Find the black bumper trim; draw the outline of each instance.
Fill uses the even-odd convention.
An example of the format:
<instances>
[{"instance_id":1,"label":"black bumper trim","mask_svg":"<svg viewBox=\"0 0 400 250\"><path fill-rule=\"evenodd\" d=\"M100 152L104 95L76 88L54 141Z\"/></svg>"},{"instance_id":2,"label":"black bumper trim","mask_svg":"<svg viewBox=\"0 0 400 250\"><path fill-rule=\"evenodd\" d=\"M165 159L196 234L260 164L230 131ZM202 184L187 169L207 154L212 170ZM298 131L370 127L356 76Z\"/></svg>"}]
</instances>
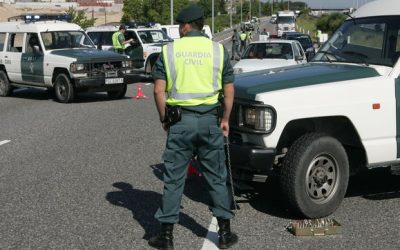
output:
<instances>
[{"instance_id":1,"label":"black bumper trim","mask_svg":"<svg viewBox=\"0 0 400 250\"><path fill-rule=\"evenodd\" d=\"M230 151L232 172L232 176L236 179L246 180L251 181L258 181L265 178L259 178L261 175L266 177L272 173L274 160L275 159L276 151L274 148L264 148L259 146L243 143L245 144L230 144Z\"/></svg>"}]
</instances>

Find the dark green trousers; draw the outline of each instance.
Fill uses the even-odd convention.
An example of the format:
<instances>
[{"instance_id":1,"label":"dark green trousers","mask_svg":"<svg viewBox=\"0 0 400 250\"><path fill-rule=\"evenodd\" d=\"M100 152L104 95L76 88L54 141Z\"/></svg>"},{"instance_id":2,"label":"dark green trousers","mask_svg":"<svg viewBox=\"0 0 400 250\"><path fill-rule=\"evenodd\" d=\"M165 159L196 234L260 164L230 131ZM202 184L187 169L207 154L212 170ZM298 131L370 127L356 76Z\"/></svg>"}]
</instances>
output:
<instances>
[{"instance_id":1,"label":"dark green trousers","mask_svg":"<svg viewBox=\"0 0 400 250\"><path fill-rule=\"evenodd\" d=\"M197 154L201 172L206 180L208 190L212 200L210 207L212 212L215 217L220 217L224 219L230 219L234 216L230 208L231 199L226 185L227 173L225 162L224 142L222 131L219 126L217 115L208 113L204 114L186 112L182 114L182 120L170 127L168 134L167 142L163 157L165 168L163 176L164 180L164 188L161 205L154 217L161 223L177 223L179 219L179 212L187 171L188 165L194 153Z\"/></svg>"}]
</instances>

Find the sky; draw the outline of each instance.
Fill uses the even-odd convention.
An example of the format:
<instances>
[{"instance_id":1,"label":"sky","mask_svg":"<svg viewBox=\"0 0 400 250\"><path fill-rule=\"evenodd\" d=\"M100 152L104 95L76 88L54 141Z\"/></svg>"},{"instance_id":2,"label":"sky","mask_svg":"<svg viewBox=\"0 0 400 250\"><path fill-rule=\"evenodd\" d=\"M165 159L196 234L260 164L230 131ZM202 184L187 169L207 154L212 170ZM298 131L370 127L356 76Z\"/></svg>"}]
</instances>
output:
<instances>
[{"instance_id":1,"label":"sky","mask_svg":"<svg viewBox=\"0 0 400 250\"><path fill-rule=\"evenodd\" d=\"M352 7L357 8L357 4L358 2L358 7L368 2L373 1L371 0L292 0L295 1L301 1L305 2L312 8L323 8L321 9L328 8L348 8ZM268 2L268 0L261 0L264 2ZM279 0L274 0L277 1L281 1ZM270 2L273 0L269 0Z\"/></svg>"}]
</instances>

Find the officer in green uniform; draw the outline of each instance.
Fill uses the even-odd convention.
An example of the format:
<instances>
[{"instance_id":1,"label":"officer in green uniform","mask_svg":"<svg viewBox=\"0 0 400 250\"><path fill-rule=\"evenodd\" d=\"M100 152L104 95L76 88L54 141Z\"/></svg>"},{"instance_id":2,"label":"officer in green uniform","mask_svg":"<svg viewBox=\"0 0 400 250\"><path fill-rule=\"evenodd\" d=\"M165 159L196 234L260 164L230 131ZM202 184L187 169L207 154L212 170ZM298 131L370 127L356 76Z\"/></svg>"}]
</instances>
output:
<instances>
[{"instance_id":1,"label":"officer in green uniform","mask_svg":"<svg viewBox=\"0 0 400 250\"><path fill-rule=\"evenodd\" d=\"M224 142L224 136L228 136L229 130L229 118L233 104L234 90L233 83L234 79L233 70L229 60L229 54L223 46L204 37L201 32L204 22L203 10L196 5L191 5L181 11L176 18L182 38L164 46L161 54L153 70L155 102L163 128L168 132L167 142L163 157L165 167L163 175L164 185L164 191L160 207L154 216L161 224L161 230L160 234L150 239L148 244L159 249L173 249L173 225L178 222L179 210L187 172L187 168L193 154L197 155L200 166L200 170L208 183L208 190L212 199L210 206L211 211L218 221L219 229L219 248L227 248L238 242L238 236L230 231L230 220L234 215L230 208L232 198L229 194L226 184L227 180L227 171L225 163ZM222 103L223 113L220 118L217 112L221 105L218 99L221 90L225 96Z\"/></svg>"},{"instance_id":2,"label":"officer in green uniform","mask_svg":"<svg viewBox=\"0 0 400 250\"><path fill-rule=\"evenodd\" d=\"M125 38L124 34L126 30L126 28L124 24L120 25L119 30L112 35L112 39L114 52L122 54L124 54L124 45L133 41L133 39L130 39L125 41Z\"/></svg>"}]
</instances>

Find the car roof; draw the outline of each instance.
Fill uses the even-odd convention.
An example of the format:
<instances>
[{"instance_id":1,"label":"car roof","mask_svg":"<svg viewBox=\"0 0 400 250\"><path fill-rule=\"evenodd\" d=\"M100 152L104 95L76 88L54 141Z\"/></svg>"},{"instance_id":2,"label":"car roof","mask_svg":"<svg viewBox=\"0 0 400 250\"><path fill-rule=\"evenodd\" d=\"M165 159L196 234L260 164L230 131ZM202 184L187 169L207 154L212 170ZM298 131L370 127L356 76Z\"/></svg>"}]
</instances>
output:
<instances>
[{"instance_id":1,"label":"car roof","mask_svg":"<svg viewBox=\"0 0 400 250\"><path fill-rule=\"evenodd\" d=\"M378 0L380 1L375 1L369 2L363 5L351 15L352 17L357 18L367 17L378 16L391 16L395 15L396 16L400 15L400 5L398 1L399 0Z\"/></svg>"},{"instance_id":2,"label":"car roof","mask_svg":"<svg viewBox=\"0 0 400 250\"><path fill-rule=\"evenodd\" d=\"M256 41L249 43L252 44L267 43L286 43L290 44L297 41L298 40L291 40L275 39L268 39L270 40L262 41Z\"/></svg>"},{"instance_id":3,"label":"car roof","mask_svg":"<svg viewBox=\"0 0 400 250\"><path fill-rule=\"evenodd\" d=\"M83 30L79 25L62 21L49 20L47 21L26 22L24 21L6 22L0 23L0 31L3 32L36 32L59 31L70 30L68 31L75 30Z\"/></svg>"}]
</instances>

